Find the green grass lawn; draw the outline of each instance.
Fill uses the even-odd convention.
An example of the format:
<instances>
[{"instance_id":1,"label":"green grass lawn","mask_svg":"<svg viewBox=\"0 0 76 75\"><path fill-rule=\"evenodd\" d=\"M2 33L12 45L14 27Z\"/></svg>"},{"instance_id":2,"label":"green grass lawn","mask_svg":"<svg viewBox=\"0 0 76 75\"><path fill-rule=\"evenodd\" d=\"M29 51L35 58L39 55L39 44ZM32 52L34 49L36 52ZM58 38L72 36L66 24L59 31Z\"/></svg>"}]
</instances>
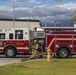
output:
<instances>
[{"instance_id":1,"label":"green grass lawn","mask_svg":"<svg viewBox=\"0 0 76 75\"><path fill-rule=\"evenodd\" d=\"M50 63L46 63L48 62L45 60L36 60L24 62L14 64L3 66L0 67L0 75L76 75L76 59L71 59L73 58L69 59L52 59Z\"/></svg>"}]
</instances>

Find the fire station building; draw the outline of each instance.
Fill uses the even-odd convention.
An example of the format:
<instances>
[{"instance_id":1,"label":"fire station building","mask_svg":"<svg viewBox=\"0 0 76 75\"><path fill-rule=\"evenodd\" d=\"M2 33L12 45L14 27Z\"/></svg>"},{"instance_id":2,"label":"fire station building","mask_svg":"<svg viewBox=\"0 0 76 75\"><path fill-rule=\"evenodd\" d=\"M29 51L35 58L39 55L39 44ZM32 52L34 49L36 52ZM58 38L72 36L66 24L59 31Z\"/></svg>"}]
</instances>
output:
<instances>
[{"instance_id":1,"label":"fire station building","mask_svg":"<svg viewBox=\"0 0 76 75\"><path fill-rule=\"evenodd\" d=\"M74 20L74 27L76 27L76 10L72 15L72 19Z\"/></svg>"},{"instance_id":2,"label":"fire station building","mask_svg":"<svg viewBox=\"0 0 76 75\"><path fill-rule=\"evenodd\" d=\"M33 30L33 28L38 27L42 26L41 25L41 24L40 20L29 20L19 19L15 19L13 23L13 19L0 19L0 30L4 30L2 29L7 30L14 28L30 28L30 30Z\"/></svg>"}]
</instances>

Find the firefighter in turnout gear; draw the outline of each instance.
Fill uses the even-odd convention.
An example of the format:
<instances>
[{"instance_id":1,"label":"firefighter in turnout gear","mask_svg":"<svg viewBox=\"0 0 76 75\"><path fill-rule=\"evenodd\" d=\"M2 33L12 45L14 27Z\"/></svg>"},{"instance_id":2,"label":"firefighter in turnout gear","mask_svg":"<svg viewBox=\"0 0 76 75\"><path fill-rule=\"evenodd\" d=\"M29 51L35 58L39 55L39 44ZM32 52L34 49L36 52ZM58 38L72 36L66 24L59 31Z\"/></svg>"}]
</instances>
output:
<instances>
[{"instance_id":1,"label":"firefighter in turnout gear","mask_svg":"<svg viewBox=\"0 0 76 75\"><path fill-rule=\"evenodd\" d=\"M31 41L31 46L30 47L32 51L31 50L32 54L30 58L25 58L21 59L22 62L33 59L40 58L43 54L44 53L40 53L39 48L39 44L37 40L31 40L30 43Z\"/></svg>"},{"instance_id":2,"label":"firefighter in turnout gear","mask_svg":"<svg viewBox=\"0 0 76 75\"><path fill-rule=\"evenodd\" d=\"M38 54L38 41L36 40L34 40L32 46L32 56L30 57L33 57Z\"/></svg>"}]
</instances>

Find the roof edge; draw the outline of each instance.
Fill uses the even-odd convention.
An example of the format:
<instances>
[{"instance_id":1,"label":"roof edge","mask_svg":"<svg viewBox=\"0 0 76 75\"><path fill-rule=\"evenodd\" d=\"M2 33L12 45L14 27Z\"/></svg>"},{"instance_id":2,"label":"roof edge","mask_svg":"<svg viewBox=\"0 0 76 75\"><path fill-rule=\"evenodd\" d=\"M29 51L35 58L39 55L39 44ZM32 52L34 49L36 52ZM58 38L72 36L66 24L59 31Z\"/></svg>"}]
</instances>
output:
<instances>
[{"instance_id":1,"label":"roof edge","mask_svg":"<svg viewBox=\"0 0 76 75\"><path fill-rule=\"evenodd\" d=\"M14 21L25 21L36 22L40 22L40 20L36 20L30 19L14 19ZM0 21L13 21L13 19L0 19Z\"/></svg>"}]
</instances>

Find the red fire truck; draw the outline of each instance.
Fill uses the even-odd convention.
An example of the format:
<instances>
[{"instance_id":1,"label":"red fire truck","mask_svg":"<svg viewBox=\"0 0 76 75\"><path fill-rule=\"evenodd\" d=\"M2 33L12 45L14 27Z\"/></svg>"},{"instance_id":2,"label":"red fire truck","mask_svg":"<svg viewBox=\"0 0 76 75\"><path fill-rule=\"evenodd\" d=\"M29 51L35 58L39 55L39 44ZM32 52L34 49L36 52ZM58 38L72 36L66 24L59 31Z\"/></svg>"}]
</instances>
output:
<instances>
[{"instance_id":1,"label":"red fire truck","mask_svg":"<svg viewBox=\"0 0 76 75\"><path fill-rule=\"evenodd\" d=\"M65 28L56 28L58 27L54 28L50 27L51 28L47 27L43 27L45 28L35 28L34 31L32 31L27 28L13 28L10 30L4 30L0 31L0 53L6 54L4 55L7 57L14 57L18 54L27 54L31 53L31 42L29 41L36 39L38 41L39 47L40 48L42 47L43 48L43 52L47 53L46 52L47 48L51 50L51 53L55 55L60 58L66 58L70 56L71 55L72 55L76 54L76 29L74 28L67 28L69 27Z\"/></svg>"},{"instance_id":2,"label":"red fire truck","mask_svg":"<svg viewBox=\"0 0 76 75\"><path fill-rule=\"evenodd\" d=\"M45 53L48 47L48 49L50 49L52 54L60 58L67 58L71 55L75 55L76 53L76 28L67 28L69 27L65 28L64 27L60 27L56 28L58 27L54 28L50 27L51 28L47 27L45 27L43 28L44 32L35 31L34 34L37 35L36 40L38 38L40 45L42 42L43 49Z\"/></svg>"}]
</instances>

